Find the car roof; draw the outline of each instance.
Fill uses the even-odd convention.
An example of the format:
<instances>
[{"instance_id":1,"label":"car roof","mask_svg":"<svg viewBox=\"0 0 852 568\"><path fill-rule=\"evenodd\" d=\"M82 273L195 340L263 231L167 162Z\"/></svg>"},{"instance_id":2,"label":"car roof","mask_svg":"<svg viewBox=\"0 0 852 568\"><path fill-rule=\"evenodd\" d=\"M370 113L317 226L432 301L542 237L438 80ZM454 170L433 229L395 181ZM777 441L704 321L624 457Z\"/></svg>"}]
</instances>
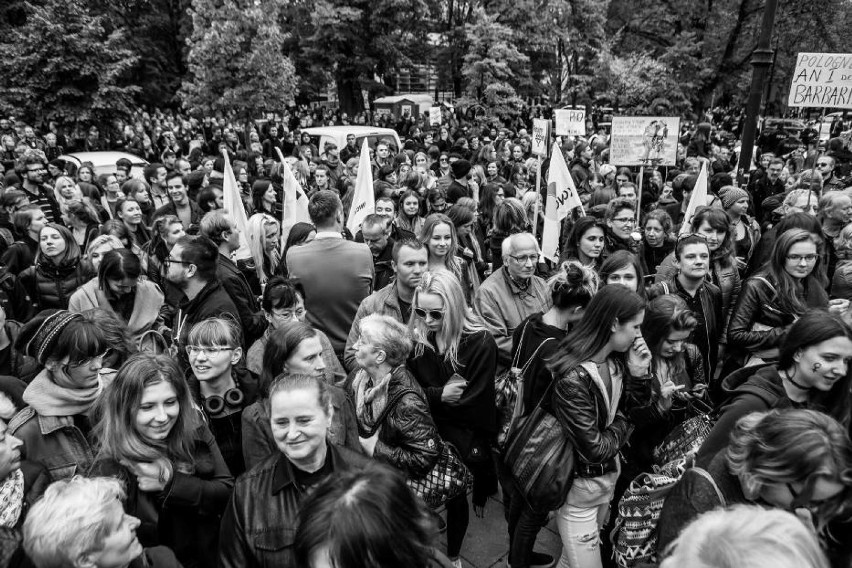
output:
<instances>
[{"instance_id":1,"label":"car roof","mask_svg":"<svg viewBox=\"0 0 852 568\"><path fill-rule=\"evenodd\" d=\"M130 153L113 151L97 151L95 152L75 152L61 155L58 159L65 159L72 158L80 162L90 162L96 166L113 165L120 159L125 158L129 160L135 165L148 165L147 161L140 157Z\"/></svg>"},{"instance_id":2,"label":"car roof","mask_svg":"<svg viewBox=\"0 0 852 568\"><path fill-rule=\"evenodd\" d=\"M354 125L352 126L343 126L313 127L300 130L311 135L317 135L338 136L342 134L353 134L357 136L361 136L374 134L383 135L397 135L395 130L387 128Z\"/></svg>"}]
</instances>

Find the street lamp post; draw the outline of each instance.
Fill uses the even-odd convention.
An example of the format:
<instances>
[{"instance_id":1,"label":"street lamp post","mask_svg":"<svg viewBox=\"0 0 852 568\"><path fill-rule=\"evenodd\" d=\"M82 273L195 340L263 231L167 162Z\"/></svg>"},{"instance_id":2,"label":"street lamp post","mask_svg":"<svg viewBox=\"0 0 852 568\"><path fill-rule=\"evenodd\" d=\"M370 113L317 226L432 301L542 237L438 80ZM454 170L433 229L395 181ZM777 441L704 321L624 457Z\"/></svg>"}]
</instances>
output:
<instances>
[{"instance_id":1,"label":"street lamp post","mask_svg":"<svg viewBox=\"0 0 852 568\"><path fill-rule=\"evenodd\" d=\"M741 149L737 171L738 183L742 186L747 184L752 156L759 110L769 68L772 63L773 53L771 46L771 39L777 7L777 0L766 0L761 29L758 43L751 60L753 72L746 112L746 118L743 129Z\"/></svg>"}]
</instances>

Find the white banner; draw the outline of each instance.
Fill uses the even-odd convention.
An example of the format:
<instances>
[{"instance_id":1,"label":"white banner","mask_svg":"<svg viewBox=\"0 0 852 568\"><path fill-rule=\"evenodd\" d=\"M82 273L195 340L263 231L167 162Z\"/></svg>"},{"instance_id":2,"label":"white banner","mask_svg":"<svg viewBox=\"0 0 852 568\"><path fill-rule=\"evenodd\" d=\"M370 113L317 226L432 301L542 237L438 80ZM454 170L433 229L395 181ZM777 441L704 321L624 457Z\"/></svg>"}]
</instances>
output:
<instances>
[{"instance_id":1,"label":"white banner","mask_svg":"<svg viewBox=\"0 0 852 568\"><path fill-rule=\"evenodd\" d=\"M535 156L546 157L549 138L548 131L549 121L544 119L533 119L533 123L531 147L531 153Z\"/></svg>"},{"instance_id":2,"label":"white banner","mask_svg":"<svg viewBox=\"0 0 852 568\"><path fill-rule=\"evenodd\" d=\"M375 199L371 164L370 162L368 141L365 136L360 155L358 172L354 189L354 198L347 219L346 226L354 236L357 233L365 217L375 212Z\"/></svg>"},{"instance_id":3,"label":"white banner","mask_svg":"<svg viewBox=\"0 0 852 568\"><path fill-rule=\"evenodd\" d=\"M798 53L788 100L788 107L852 108L852 54L808 53Z\"/></svg>"},{"instance_id":4,"label":"white banner","mask_svg":"<svg viewBox=\"0 0 852 568\"><path fill-rule=\"evenodd\" d=\"M555 119L555 134L558 136L586 136L586 114L584 109L560 109L554 111Z\"/></svg>"},{"instance_id":5,"label":"white banner","mask_svg":"<svg viewBox=\"0 0 852 568\"><path fill-rule=\"evenodd\" d=\"M440 107L431 107L429 110L430 125L434 126L442 124L442 116Z\"/></svg>"},{"instance_id":6,"label":"white banner","mask_svg":"<svg viewBox=\"0 0 852 568\"><path fill-rule=\"evenodd\" d=\"M613 117L611 135L610 158L609 163L618 166L640 166L645 165L674 166L676 161L677 146L679 135L680 119L676 117Z\"/></svg>"}]
</instances>

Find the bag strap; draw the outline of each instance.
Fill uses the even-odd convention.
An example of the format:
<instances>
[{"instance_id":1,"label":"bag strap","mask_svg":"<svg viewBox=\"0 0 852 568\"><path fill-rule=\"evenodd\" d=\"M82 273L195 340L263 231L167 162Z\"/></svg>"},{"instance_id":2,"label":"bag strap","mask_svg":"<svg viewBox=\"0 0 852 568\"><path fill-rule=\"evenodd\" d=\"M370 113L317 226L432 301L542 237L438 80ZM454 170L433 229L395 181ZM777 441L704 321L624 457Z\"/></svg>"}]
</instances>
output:
<instances>
[{"instance_id":1,"label":"bag strap","mask_svg":"<svg viewBox=\"0 0 852 568\"><path fill-rule=\"evenodd\" d=\"M762 276L753 276L754 279L762 282L769 288L773 295L773 298L777 296L777 292L775 288L769 281L769 280Z\"/></svg>"},{"instance_id":2,"label":"bag strap","mask_svg":"<svg viewBox=\"0 0 852 568\"><path fill-rule=\"evenodd\" d=\"M401 401L404 396L408 394L413 394L419 398L420 398L417 392L412 389L403 389L392 397L386 404L384 409L375 422L374 431L382 424L389 414Z\"/></svg>"},{"instance_id":3,"label":"bag strap","mask_svg":"<svg viewBox=\"0 0 852 568\"><path fill-rule=\"evenodd\" d=\"M512 367L517 367L520 359L520 354L524 344L525 335L529 324L529 320L527 320L522 330L520 341L516 347L515 352L512 363Z\"/></svg>"},{"instance_id":4,"label":"bag strap","mask_svg":"<svg viewBox=\"0 0 852 568\"><path fill-rule=\"evenodd\" d=\"M719 500L722 507L727 507L726 499L717 485L715 481L712 477L709 472L702 468L697 466L695 466L691 469L700 475L711 484Z\"/></svg>"},{"instance_id":5,"label":"bag strap","mask_svg":"<svg viewBox=\"0 0 852 568\"><path fill-rule=\"evenodd\" d=\"M666 281L661 281L661 286L663 290L665 295L671 294L670 293L669 287Z\"/></svg>"},{"instance_id":6,"label":"bag strap","mask_svg":"<svg viewBox=\"0 0 852 568\"><path fill-rule=\"evenodd\" d=\"M525 374L532 362L538 354L544 345L549 341L555 340L553 337L546 338L540 343L532 354L527 360L524 366L521 370L521 377Z\"/></svg>"},{"instance_id":7,"label":"bag strap","mask_svg":"<svg viewBox=\"0 0 852 568\"><path fill-rule=\"evenodd\" d=\"M555 339L550 337L547 338L539 344L533 353L527 360L524 366L519 373L519 378L521 381L525 381L525 376L527 371L535 358L538 354L545 343ZM517 396L515 403L515 407L513 410L513 416L521 416L524 412L524 401L522 396ZM551 384L556 380L552 378Z\"/></svg>"}]
</instances>

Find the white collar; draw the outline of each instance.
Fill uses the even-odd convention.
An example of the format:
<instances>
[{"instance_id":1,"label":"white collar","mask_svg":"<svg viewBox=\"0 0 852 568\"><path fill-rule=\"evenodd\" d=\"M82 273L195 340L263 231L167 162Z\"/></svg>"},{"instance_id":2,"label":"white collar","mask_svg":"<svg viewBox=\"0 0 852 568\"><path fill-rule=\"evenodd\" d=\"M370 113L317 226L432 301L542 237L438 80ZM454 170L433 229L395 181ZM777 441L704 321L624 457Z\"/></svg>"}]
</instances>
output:
<instances>
[{"instance_id":1,"label":"white collar","mask_svg":"<svg viewBox=\"0 0 852 568\"><path fill-rule=\"evenodd\" d=\"M328 239L341 239L343 238L341 233L333 231L318 231L315 236L315 240Z\"/></svg>"}]
</instances>

